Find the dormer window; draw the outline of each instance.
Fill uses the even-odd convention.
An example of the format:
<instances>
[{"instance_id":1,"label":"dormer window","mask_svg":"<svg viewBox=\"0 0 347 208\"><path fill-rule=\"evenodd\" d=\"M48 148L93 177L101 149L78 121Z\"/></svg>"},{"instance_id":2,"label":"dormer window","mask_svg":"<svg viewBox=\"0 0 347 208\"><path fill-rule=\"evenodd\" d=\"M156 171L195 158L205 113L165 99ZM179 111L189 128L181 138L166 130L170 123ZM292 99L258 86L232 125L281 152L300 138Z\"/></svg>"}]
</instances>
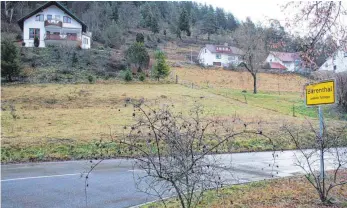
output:
<instances>
[{"instance_id":1,"label":"dormer window","mask_svg":"<svg viewBox=\"0 0 347 208\"><path fill-rule=\"evenodd\" d=\"M36 15L36 19L34 20L39 21L44 21L44 15L42 14L38 14L40 15Z\"/></svg>"},{"instance_id":2,"label":"dormer window","mask_svg":"<svg viewBox=\"0 0 347 208\"><path fill-rule=\"evenodd\" d=\"M71 23L71 18L67 16L64 16L63 18L63 22L66 23Z\"/></svg>"}]
</instances>

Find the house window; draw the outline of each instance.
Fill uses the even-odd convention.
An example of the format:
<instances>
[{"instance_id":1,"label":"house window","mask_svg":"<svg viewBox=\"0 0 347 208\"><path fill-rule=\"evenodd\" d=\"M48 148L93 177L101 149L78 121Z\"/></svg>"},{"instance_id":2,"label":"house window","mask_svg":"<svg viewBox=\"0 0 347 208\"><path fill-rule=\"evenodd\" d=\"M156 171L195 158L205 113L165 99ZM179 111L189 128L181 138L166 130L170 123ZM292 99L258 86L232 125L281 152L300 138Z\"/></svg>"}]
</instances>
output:
<instances>
[{"instance_id":1,"label":"house window","mask_svg":"<svg viewBox=\"0 0 347 208\"><path fill-rule=\"evenodd\" d=\"M335 72L337 68L337 67L335 64L333 68Z\"/></svg>"},{"instance_id":2,"label":"house window","mask_svg":"<svg viewBox=\"0 0 347 208\"><path fill-rule=\"evenodd\" d=\"M66 23L71 23L71 18L66 16L63 17L63 22Z\"/></svg>"},{"instance_id":3,"label":"house window","mask_svg":"<svg viewBox=\"0 0 347 208\"><path fill-rule=\"evenodd\" d=\"M88 44L88 38L84 38L83 40L83 44Z\"/></svg>"},{"instance_id":4,"label":"house window","mask_svg":"<svg viewBox=\"0 0 347 208\"><path fill-rule=\"evenodd\" d=\"M216 59L221 59L221 54L216 54Z\"/></svg>"},{"instance_id":5,"label":"house window","mask_svg":"<svg viewBox=\"0 0 347 208\"><path fill-rule=\"evenodd\" d=\"M52 20L52 15L47 15L47 20Z\"/></svg>"},{"instance_id":6,"label":"house window","mask_svg":"<svg viewBox=\"0 0 347 208\"><path fill-rule=\"evenodd\" d=\"M55 15L55 20L61 21L60 20L60 15Z\"/></svg>"},{"instance_id":7,"label":"house window","mask_svg":"<svg viewBox=\"0 0 347 208\"><path fill-rule=\"evenodd\" d=\"M29 28L29 37L30 39L34 39L36 37L40 38L40 29L36 28Z\"/></svg>"},{"instance_id":8,"label":"house window","mask_svg":"<svg viewBox=\"0 0 347 208\"><path fill-rule=\"evenodd\" d=\"M347 57L347 52L344 52L344 57Z\"/></svg>"},{"instance_id":9,"label":"house window","mask_svg":"<svg viewBox=\"0 0 347 208\"><path fill-rule=\"evenodd\" d=\"M44 15L42 14L38 14L40 15L36 15L36 21L44 21Z\"/></svg>"}]
</instances>

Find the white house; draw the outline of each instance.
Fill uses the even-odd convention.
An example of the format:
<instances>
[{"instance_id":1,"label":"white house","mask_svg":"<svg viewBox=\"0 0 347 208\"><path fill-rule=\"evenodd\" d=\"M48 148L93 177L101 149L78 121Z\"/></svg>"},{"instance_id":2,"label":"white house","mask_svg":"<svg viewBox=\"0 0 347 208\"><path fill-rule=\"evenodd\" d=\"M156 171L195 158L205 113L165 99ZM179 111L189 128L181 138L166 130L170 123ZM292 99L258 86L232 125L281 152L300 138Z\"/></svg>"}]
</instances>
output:
<instances>
[{"instance_id":1,"label":"white house","mask_svg":"<svg viewBox=\"0 0 347 208\"><path fill-rule=\"evenodd\" d=\"M198 57L199 63L205 66L221 66L226 67L232 65L238 65L241 61L241 55L243 54L241 50L235 47L227 46L229 45L214 45L208 44L200 50Z\"/></svg>"},{"instance_id":2,"label":"white house","mask_svg":"<svg viewBox=\"0 0 347 208\"><path fill-rule=\"evenodd\" d=\"M266 62L269 63L270 68L273 69L281 69L291 71L296 71L301 69L301 59L298 53L277 52L276 52L270 51L270 52L267 58L266 57Z\"/></svg>"},{"instance_id":3,"label":"white house","mask_svg":"<svg viewBox=\"0 0 347 208\"><path fill-rule=\"evenodd\" d=\"M333 71L337 73L347 71L347 50L343 50L339 49L341 50L336 51L333 55L326 60L322 66L320 66L319 71Z\"/></svg>"},{"instance_id":4,"label":"white house","mask_svg":"<svg viewBox=\"0 0 347 208\"><path fill-rule=\"evenodd\" d=\"M18 23L23 32L23 41L26 47L34 47L34 38L38 37L40 43L38 47L45 47L49 45L66 44L79 46L84 49L89 49L91 44L91 33L87 31L87 25L78 18L70 11L58 2L50 1L41 6L27 15L18 20Z\"/></svg>"}]
</instances>

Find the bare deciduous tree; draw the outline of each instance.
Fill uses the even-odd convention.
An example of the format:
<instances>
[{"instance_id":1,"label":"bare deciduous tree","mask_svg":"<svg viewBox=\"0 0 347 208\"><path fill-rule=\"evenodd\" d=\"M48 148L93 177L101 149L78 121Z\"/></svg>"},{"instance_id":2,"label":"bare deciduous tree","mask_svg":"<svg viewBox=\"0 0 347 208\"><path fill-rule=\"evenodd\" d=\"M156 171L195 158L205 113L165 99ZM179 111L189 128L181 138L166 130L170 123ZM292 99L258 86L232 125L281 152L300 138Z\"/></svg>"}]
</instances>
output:
<instances>
[{"instance_id":1,"label":"bare deciduous tree","mask_svg":"<svg viewBox=\"0 0 347 208\"><path fill-rule=\"evenodd\" d=\"M130 127L130 133L120 142L128 147L135 154L135 167L145 171L136 177L138 186L142 191L147 193L157 195L165 205L164 197L176 195L178 197L181 207L185 208L196 207L206 190L223 186L232 176L227 162L220 159L214 154L220 152L221 149L230 149L227 145L229 141L240 135L246 134L259 135L263 136L261 130L247 130L247 124L238 119L226 120L206 119L204 110L202 106L196 105L189 113L189 117L185 117L183 113L176 113L173 106L165 105L164 107L154 109L144 104L135 104L133 115L136 119L136 123Z\"/></svg>"},{"instance_id":2,"label":"bare deciduous tree","mask_svg":"<svg viewBox=\"0 0 347 208\"><path fill-rule=\"evenodd\" d=\"M301 30L305 38L301 44L302 59L308 65L312 65L315 56L320 55L324 51L318 51L317 46L319 43L331 39L338 43L339 47L346 47L347 33L347 27L346 23L347 17L347 12L346 3L341 1L309 1L307 2L292 2L286 3L283 7L284 11L288 13L287 23L288 29L294 31L298 28L305 28L305 30ZM319 67L317 64L314 69Z\"/></svg>"},{"instance_id":3,"label":"bare deciduous tree","mask_svg":"<svg viewBox=\"0 0 347 208\"><path fill-rule=\"evenodd\" d=\"M262 66L268 54L266 48L266 39L265 32L262 28L257 26L252 22L248 18L247 21L243 23L238 27L234 33L234 37L235 41L239 48L243 51L242 60L242 64L252 76L253 80L253 93L256 94L257 92L257 74L259 70Z\"/></svg>"},{"instance_id":4,"label":"bare deciduous tree","mask_svg":"<svg viewBox=\"0 0 347 208\"><path fill-rule=\"evenodd\" d=\"M347 132L346 126L330 128L324 125L323 130L323 136L320 136L320 132L318 132L309 120L308 125L303 127L284 126L284 132L288 134L290 139L299 153L296 156L295 165L301 168L305 173L305 177L318 193L320 200L324 203L332 203L330 195L332 189L347 184L347 179L338 174L341 169L347 168ZM321 151L325 157L325 165L332 170L331 172L322 174L320 172L320 161Z\"/></svg>"}]
</instances>

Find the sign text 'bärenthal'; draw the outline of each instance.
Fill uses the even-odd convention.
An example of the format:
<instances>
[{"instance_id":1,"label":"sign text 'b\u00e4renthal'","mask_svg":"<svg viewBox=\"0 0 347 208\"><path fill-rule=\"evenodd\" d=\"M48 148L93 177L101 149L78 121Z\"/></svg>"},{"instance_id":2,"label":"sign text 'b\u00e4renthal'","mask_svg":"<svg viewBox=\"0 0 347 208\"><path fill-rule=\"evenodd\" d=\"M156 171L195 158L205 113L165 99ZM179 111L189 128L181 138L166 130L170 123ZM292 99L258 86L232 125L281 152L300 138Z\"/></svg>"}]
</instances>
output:
<instances>
[{"instance_id":1,"label":"sign text 'b\u00e4renthal'","mask_svg":"<svg viewBox=\"0 0 347 208\"><path fill-rule=\"evenodd\" d=\"M327 80L329 81L325 81L318 83L310 84L306 85L306 104L309 105L314 105L331 104L335 103L335 85L334 80Z\"/></svg>"}]
</instances>

